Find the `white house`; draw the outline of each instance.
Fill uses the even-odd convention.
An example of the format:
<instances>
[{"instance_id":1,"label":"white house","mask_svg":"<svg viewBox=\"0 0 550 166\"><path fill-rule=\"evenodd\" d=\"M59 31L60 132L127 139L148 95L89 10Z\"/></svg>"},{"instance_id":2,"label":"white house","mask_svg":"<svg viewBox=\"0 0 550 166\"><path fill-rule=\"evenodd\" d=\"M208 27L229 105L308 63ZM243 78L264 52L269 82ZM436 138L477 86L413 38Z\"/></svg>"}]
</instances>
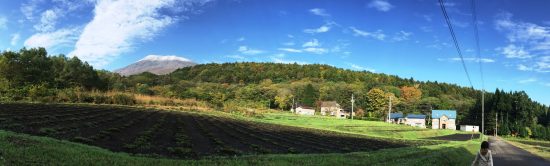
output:
<instances>
[{"instance_id":1,"label":"white house","mask_svg":"<svg viewBox=\"0 0 550 166\"><path fill-rule=\"evenodd\" d=\"M295 110L296 115L297 114L304 115L313 115L315 114L315 110L312 108L303 106L299 106L301 107L297 107Z\"/></svg>"},{"instance_id":2,"label":"white house","mask_svg":"<svg viewBox=\"0 0 550 166\"><path fill-rule=\"evenodd\" d=\"M460 130L462 131L475 132L479 132L479 126L471 125L460 125Z\"/></svg>"},{"instance_id":3,"label":"white house","mask_svg":"<svg viewBox=\"0 0 550 166\"><path fill-rule=\"evenodd\" d=\"M456 130L456 111L454 110L432 110L432 116L431 114L432 120L432 129L449 129Z\"/></svg>"},{"instance_id":4,"label":"white house","mask_svg":"<svg viewBox=\"0 0 550 166\"><path fill-rule=\"evenodd\" d=\"M426 128L426 124L425 126L426 120L426 115L418 114L408 114L405 118L405 123L406 125L418 127L422 128Z\"/></svg>"},{"instance_id":5,"label":"white house","mask_svg":"<svg viewBox=\"0 0 550 166\"><path fill-rule=\"evenodd\" d=\"M347 118L345 117L349 116L349 112L344 111L339 104L335 101L323 101L321 104L321 110L320 108L321 115L327 116L326 115L330 116L334 116L340 118Z\"/></svg>"}]
</instances>

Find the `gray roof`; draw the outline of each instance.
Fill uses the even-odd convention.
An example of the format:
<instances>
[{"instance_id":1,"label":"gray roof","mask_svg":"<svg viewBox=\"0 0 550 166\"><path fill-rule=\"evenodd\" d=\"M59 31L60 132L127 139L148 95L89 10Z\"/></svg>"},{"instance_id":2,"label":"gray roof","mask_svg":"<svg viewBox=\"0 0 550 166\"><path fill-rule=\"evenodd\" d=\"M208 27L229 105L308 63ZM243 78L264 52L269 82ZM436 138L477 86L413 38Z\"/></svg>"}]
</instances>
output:
<instances>
[{"instance_id":1,"label":"gray roof","mask_svg":"<svg viewBox=\"0 0 550 166\"><path fill-rule=\"evenodd\" d=\"M321 107L340 107L340 105L335 101L324 101L321 103Z\"/></svg>"}]
</instances>

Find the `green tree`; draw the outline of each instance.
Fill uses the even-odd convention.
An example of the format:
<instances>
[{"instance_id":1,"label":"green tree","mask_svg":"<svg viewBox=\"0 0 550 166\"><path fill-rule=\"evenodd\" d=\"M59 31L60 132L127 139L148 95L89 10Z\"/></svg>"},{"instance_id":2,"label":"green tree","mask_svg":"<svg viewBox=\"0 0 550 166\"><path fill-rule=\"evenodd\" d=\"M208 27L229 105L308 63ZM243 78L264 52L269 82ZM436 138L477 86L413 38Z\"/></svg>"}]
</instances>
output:
<instances>
[{"instance_id":1,"label":"green tree","mask_svg":"<svg viewBox=\"0 0 550 166\"><path fill-rule=\"evenodd\" d=\"M376 88L372 88L367 94L367 111L371 112L374 117L379 118L384 118L385 112L387 105L386 95L383 90Z\"/></svg>"}]
</instances>

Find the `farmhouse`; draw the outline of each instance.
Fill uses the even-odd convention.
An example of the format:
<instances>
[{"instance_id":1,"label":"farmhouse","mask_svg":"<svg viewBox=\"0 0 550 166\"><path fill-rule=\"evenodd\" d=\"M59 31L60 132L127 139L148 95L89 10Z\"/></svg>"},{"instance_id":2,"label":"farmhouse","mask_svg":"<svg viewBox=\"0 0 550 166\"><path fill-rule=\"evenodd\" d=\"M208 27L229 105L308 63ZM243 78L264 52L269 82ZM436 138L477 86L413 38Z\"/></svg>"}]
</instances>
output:
<instances>
[{"instance_id":1,"label":"farmhouse","mask_svg":"<svg viewBox=\"0 0 550 166\"><path fill-rule=\"evenodd\" d=\"M347 117L349 113L348 113L342 109L340 105L335 101L325 101L321 102L321 115L335 116L341 118L345 118Z\"/></svg>"},{"instance_id":2,"label":"farmhouse","mask_svg":"<svg viewBox=\"0 0 550 166\"><path fill-rule=\"evenodd\" d=\"M305 115L314 115L315 111L313 108L302 106L300 106L296 108L295 111L296 114Z\"/></svg>"},{"instance_id":3,"label":"farmhouse","mask_svg":"<svg viewBox=\"0 0 550 166\"><path fill-rule=\"evenodd\" d=\"M475 132L479 132L479 126L471 125L460 125L460 130L462 131Z\"/></svg>"},{"instance_id":4,"label":"farmhouse","mask_svg":"<svg viewBox=\"0 0 550 166\"><path fill-rule=\"evenodd\" d=\"M408 114L405 118L405 124L412 126L424 128L426 127L425 125L426 119L425 121L426 115L418 114Z\"/></svg>"},{"instance_id":5,"label":"farmhouse","mask_svg":"<svg viewBox=\"0 0 550 166\"><path fill-rule=\"evenodd\" d=\"M432 115L431 113L432 121L432 129L450 129L455 130L456 128L456 110L432 110Z\"/></svg>"},{"instance_id":6,"label":"farmhouse","mask_svg":"<svg viewBox=\"0 0 550 166\"><path fill-rule=\"evenodd\" d=\"M390 113L390 119L388 121L389 123L393 123L398 124L404 123L404 119L405 120L403 116L403 113L399 112L397 113Z\"/></svg>"}]
</instances>

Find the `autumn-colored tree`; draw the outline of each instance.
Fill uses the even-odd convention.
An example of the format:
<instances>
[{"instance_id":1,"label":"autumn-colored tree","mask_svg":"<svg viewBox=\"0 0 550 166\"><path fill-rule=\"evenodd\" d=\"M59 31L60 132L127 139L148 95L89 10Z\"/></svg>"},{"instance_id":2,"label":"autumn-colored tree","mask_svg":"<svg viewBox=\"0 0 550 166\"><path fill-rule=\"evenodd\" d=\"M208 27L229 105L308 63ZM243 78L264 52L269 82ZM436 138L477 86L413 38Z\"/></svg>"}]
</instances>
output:
<instances>
[{"instance_id":1,"label":"autumn-colored tree","mask_svg":"<svg viewBox=\"0 0 550 166\"><path fill-rule=\"evenodd\" d=\"M405 86L401 87L401 95L403 99L407 102L413 102L417 101L421 98L422 94L422 92L418 87L408 86Z\"/></svg>"},{"instance_id":2,"label":"autumn-colored tree","mask_svg":"<svg viewBox=\"0 0 550 166\"><path fill-rule=\"evenodd\" d=\"M380 118L384 117L387 104L386 94L382 90L377 88L372 88L367 94L367 111L372 113L371 114L375 117Z\"/></svg>"}]
</instances>

